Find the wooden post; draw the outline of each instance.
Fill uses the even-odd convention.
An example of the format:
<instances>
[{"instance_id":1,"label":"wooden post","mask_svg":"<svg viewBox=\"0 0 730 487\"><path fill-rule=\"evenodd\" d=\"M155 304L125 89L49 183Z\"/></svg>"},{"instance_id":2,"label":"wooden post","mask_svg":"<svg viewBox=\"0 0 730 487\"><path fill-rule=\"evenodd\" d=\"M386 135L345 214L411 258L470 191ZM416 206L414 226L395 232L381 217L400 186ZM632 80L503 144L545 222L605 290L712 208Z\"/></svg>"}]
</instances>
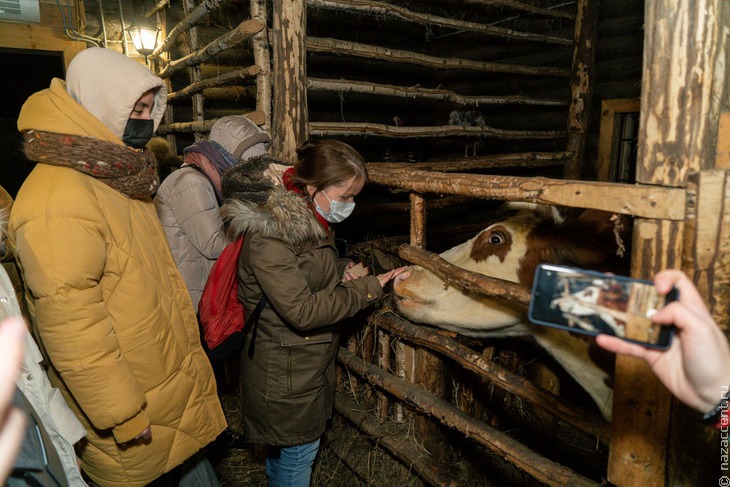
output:
<instances>
[{"instance_id":1,"label":"wooden post","mask_svg":"<svg viewBox=\"0 0 730 487\"><path fill-rule=\"evenodd\" d=\"M574 156L565 164L563 175L566 179L580 179L581 175L590 120L590 113L592 109L593 88L595 81L595 46L597 34L598 0L578 0L577 5L577 10L572 74L570 86L571 100L569 110L567 128L568 132L567 151L572 152Z\"/></svg>"},{"instance_id":2,"label":"wooden post","mask_svg":"<svg viewBox=\"0 0 730 487\"><path fill-rule=\"evenodd\" d=\"M718 0L700 0L678 4L670 0L650 0L646 4L641 114L637 168L637 182L677 187L686 187L689 174L714 164L719 99L712 94L722 91L723 75L716 73L719 38L717 30ZM693 451L712 452L717 450L707 438L698 442L696 433L688 442L687 431L697 431L696 419L678 407L672 411L670 432L670 396L643 361L617 356L611 448L609 459L608 480L618 485L665 485L665 479L670 479L670 485L703 485L702 469L707 467L708 455L688 454L687 448L690 443ZM635 221L632 273L635 277L651 278L660 269L680 266L685 223L639 218ZM689 229L696 225L689 220Z\"/></svg>"},{"instance_id":3,"label":"wooden post","mask_svg":"<svg viewBox=\"0 0 730 487\"><path fill-rule=\"evenodd\" d=\"M201 122L205 120L203 95L200 93L192 94L192 115L193 121ZM187 43L191 53L196 52L199 48L198 30L197 26L192 26L188 32ZM202 79L199 63L190 67L189 76L191 84L199 83ZM193 0L183 0L183 10L186 17L194 10L196 6ZM197 141L205 138L204 135L196 131L193 138Z\"/></svg>"},{"instance_id":4,"label":"wooden post","mask_svg":"<svg viewBox=\"0 0 730 487\"><path fill-rule=\"evenodd\" d=\"M272 76L271 69L270 42L268 34L267 23L267 5L266 0L251 0L251 17L261 23L265 28L252 37L252 44L255 63L262 70L256 77L256 111L262 111L265 115L265 126L271 129L271 117L272 89L271 82Z\"/></svg>"},{"instance_id":5,"label":"wooden post","mask_svg":"<svg viewBox=\"0 0 730 487\"><path fill-rule=\"evenodd\" d=\"M272 155L283 160L292 162L296 160L296 148L308 139L308 110L306 94L306 55L305 48L306 26L306 6L304 0L273 0L273 92L278 94L274 102L272 120Z\"/></svg>"}]
</instances>

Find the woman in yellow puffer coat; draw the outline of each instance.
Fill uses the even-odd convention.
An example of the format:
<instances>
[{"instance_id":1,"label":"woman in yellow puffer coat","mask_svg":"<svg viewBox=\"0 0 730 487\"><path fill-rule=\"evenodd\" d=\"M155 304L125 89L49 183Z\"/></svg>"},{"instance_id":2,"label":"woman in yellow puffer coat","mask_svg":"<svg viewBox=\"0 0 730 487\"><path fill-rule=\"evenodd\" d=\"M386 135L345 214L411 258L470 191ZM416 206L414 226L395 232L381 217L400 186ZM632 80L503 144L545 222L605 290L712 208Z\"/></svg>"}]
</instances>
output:
<instances>
[{"instance_id":1,"label":"woman in yellow puffer coat","mask_svg":"<svg viewBox=\"0 0 730 487\"><path fill-rule=\"evenodd\" d=\"M38 162L17 195L9 223L10 244L23 271L37 337L50 363L49 375L89 433L79 449L83 469L95 483L104 486L143 486L162 476L167 479L209 464L197 454L226 427L212 372L200 344L195 313L183 281L178 272L150 197L159 185L151 154L141 149L161 120L166 104L165 84L145 67L113 51L93 47L79 53L69 65L66 82L54 78L49 89L31 95L21 110L17 128L24 134L26 157Z\"/></svg>"}]
</instances>

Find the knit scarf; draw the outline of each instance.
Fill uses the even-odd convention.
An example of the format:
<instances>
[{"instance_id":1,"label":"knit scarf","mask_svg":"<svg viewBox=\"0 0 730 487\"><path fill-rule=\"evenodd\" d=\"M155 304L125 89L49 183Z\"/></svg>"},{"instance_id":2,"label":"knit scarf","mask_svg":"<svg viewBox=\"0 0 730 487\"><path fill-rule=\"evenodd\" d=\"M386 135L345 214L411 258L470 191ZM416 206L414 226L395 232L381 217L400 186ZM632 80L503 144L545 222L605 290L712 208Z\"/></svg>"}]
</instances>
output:
<instances>
[{"instance_id":1,"label":"knit scarf","mask_svg":"<svg viewBox=\"0 0 730 487\"><path fill-rule=\"evenodd\" d=\"M195 166L206 175L213 185L215 191L219 201L222 201L221 186L221 176L227 169L238 163L238 160L219 144L214 141L206 140L201 140L183 150L185 163L189 165Z\"/></svg>"},{"instance_id":2,"label":"knit scarf","mask_svg":"<svg viewBox=\"0 0 730 487\"><path fill-rule=\"evenodd\" d=\"M284 172L282 179L284 186L287 191L293 192L298 194L305 198L310 199L301 188L294 184L292 178L296 175L295 168L291 167ZM329 222L322 217L314 208L313 202L310 202L308 205L320 224L324 227L328 234L330 230Z\"/></svg>"},{"instance_id":3,"label":"knit scarf","mask_svg":"<svg viewBox=\"0 0 730 487\"><path fill-rule=\"evenodd\" d=\"M155 192L159 184L154 155L148 150L138 152L125 146L95 138L48 132L30 130L23 133L24 139L24 151L27 158L40 163L71 168L97 179L130 198L139 199L150 196Z\"/></svg>"}]
</instances>

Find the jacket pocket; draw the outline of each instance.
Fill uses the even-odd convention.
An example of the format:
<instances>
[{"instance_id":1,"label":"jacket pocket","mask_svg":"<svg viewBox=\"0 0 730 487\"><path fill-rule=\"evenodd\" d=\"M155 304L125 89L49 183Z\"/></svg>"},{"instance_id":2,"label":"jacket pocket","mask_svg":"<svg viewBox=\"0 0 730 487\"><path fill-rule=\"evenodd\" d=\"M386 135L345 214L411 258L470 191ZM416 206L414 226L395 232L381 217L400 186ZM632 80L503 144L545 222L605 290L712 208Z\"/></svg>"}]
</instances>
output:
<instances>
[{"instance_id":1,"label":"jacket pocket","mask_svg":"<svg viewBox=\"0 0 730 487\"><path fill-rule=\"evenodd\" d=\"M280 332L280 345L283 347L288 347L305 346L318 344L331 343L333 339L333 334L331 331L324 332L308 335L300 335L290 332Z\"/></svg>"}]
</instances>

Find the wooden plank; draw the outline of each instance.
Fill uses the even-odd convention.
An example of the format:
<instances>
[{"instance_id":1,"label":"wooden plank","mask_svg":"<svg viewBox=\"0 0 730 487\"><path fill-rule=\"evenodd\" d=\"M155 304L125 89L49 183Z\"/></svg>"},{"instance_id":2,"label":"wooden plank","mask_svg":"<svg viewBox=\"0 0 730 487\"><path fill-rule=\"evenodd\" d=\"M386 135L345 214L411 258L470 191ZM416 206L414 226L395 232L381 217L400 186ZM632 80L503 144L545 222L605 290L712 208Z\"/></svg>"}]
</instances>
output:
<instances>
[{"instance_id":1,"label":"wooden plank","mask_svg":"<svg viewBox=\"0 0 730 487\"><path fill-rule=\"evenodd\" d=\"M376 165L368 165L370 182L422 192L457 194L509 201L525 201L545 204L596 209L624 214L675 220L683 220L685 213L685 189L610 183L558 180L539 177L532 178L466 174L446 174L402 169L390 170L379 170Z\"/></svg>"},{"instance_id":2,"label":"wooden plank","mask_svg":"<svg viewBox=\"0 0 730 487\"><path fill-rule=\"evenodd\" d=\"M574 155L564 166L563 177L567 179L581 179L586 144L589 133L589 127L595 78L595 50L597 34L598 12L598 0L578 0L577 5L577 12L575 30L575 40L570 87L571 101L569 108L567 127L568 136L565 151L570 152Z\"/></svg>"},{"instance_id":3,"label":"wooden plank","mask_svg":"<svg viewBox=\"0 0 730 487\"><path fill-rule=\"evenodd\" d=\"M611 174L611 164L613 159L616 124L616 114L621 113L625 113L640 112L640 101L637 97L627 99L607 99L602 101L598 149L597 178L600 181L612 181Z\"/></svg>"},{"instance_id":4,"label":"wooden plank","mask_svg":"<svg viewBox=\"0 0 730 487\"><path fill-rule=\"evenodd\" d=\"M296 148L309 138L308 125L308 109L306 91L306 52L305 48L306 28L306 9L304 0L273 0L273 93L279 94L273 101L272 122L272 155L285 161L297 161Z\"/></svg>"},{"instance_id":5,"label":"wooden plank","mask_svg":"<svg viewBox=\"0 0 730 487\"><path fill-rule=\"evenodd\" d=\"M481 127L475 126L468 127L451 125L431 126L398 126L375 123L357 122L346 123L336 122L310 122L309 127L310 135L323 136L339 136L376 135L388 137L409 138L461 136L479 136L503 139L552 139L564 137L565 131L542 131L508 130L485 126Z\"/></svg>"},{"instance_id":6,"label":"wooden plank","mask_svg":"<svg viewBox=\"0 0 730 487\"><path fill-rule=\"evenodd\" d=\"M344 10L362 13L370 17L390 17L408 21L423 25L434 25L464 31L476 32L507 39L515 39L567 46L573 46L572 39L514 30L493 25L454 19L414 11L395 5L372 0L307 0L307 5L311 7Z\"/></svg>"},{"instance_id":7,"label":"wooden plank","mask_svg":"<svg viewBox=\"0 0 730 487\"><path fill-rule=\"evenodd\" d=\"M417 86L409 87L354 80L311 78L307 78L307 87L309 91L328 91L346 93L359 93L376 95L430 100L437 101L446 101L461 105L477 106L486 104L505 105L566 106L568 101L557 99L545 99L515 95L494 96L486 95L467 96L458 94L452 91L443 89L430 89Z\"/></svg>"},{"instance_id":8,"label":"wooden plank","mask_svg":"<svg viewBox=\"0 0 730 487\"><path fill-rule=\"evenodd\" d=\"M567 485L574 486L594 486L599 485L569 469L538 454L505 434L498 431L460 411L446 401L434 396L420 387L403 381L371 364L366 363L340 347L336 359L349 370L362 376L370 383L386 390L405 403L437 419L446 426L456 429L512 463L521 470L548 486L563 487Z\"/></svg>"},{"instance_id":9,"label":"wooden plank","mask_svg":"<svg viewBox=\"0 0 730 487\"><path fill-rule=\"evenodd\" d=\"M490 359L479 354L448 336L443 331L412 324L391 313L373 314L370 319L382 330L386 330L421 347L426 347L448 358L482 379L493 383L499 388L534 406L537 412L558 419L575 428L595 437L598 441L605 445L609 444L610 436L610 426L605 420L594 413L568 403L554 394L536 385L529 380L497 364Z\"/></svg>"},{"instance_id":10,"label":"wooden plank","mask_svg":"<svg viewBox=\"0 0 730 487\"><path fill-rule=\"evenodd\" d=\"M86 43L72 40L67 37L62 28L57 28L31 24L25 24L4 22L0 22L2 26L2 35L0 35L0 47L14 49L24 49L60 52L63 57L63 61L66 68L75 55L86 48Z\"/></svg>"},{"instance_id":11,"label":"wooden plank","mask_svg":"<svg viewBox=\"0 0 730 487\"><path fill-rule=\"evenodd\" d=\"M306 37L306 49L310 52L322 52L347 55L391 62L414 64L441 69L459 69L493 73L506 73L536 76L570 77L570 71L562 68L520 65L475 61L466 59L439 57L427 55L415 52L328 38Z\"/></svg>"}]
</instances>

